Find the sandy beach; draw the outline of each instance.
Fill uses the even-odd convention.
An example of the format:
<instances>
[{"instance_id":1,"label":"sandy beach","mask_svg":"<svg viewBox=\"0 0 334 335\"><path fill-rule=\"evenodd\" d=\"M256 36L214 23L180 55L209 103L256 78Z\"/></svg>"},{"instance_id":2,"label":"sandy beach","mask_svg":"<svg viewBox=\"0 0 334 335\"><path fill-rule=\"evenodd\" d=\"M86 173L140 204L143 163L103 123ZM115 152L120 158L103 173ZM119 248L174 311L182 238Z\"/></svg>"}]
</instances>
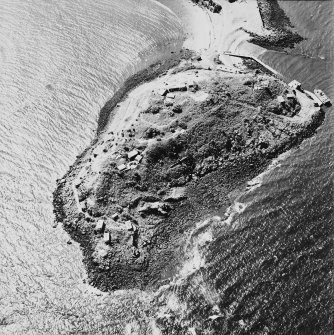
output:
<instances>
[{"instance_id":1,"label":"sandy beach","mask_svg":"<svg viewBox=\"0 0 334 335\"><path fill-rule=\"evenodd\" d=\"M256 34L263 35L268 33L263 26L261 18L256 0L243 1L232 3L220 0L216 2L222 6L222 10L219 14L211 12L204 8L202 8L190 1L182 2L168 1L168 5L177 13L181 13L182 17L182 22L187 35L184 47L197 51L209 58L216 54L228 51L236 53L247 54L257 56L262 53L264 49L247 42L250 37L244 30L250 31ZM228 57L223 57L224 64L231 65L239 60ZM161 2L167 5L167 1L162 1Z\"/></svg>"}]
</instances>

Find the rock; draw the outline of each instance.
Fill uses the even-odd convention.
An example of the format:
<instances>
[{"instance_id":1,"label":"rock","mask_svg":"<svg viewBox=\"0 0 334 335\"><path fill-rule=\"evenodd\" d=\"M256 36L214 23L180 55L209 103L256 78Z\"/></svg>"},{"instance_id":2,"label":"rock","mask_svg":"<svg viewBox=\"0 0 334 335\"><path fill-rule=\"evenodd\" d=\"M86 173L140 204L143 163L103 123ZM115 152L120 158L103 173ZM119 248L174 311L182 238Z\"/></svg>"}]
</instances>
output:
<instances>
[{"instance_id":1,"label":"rock","mask_svg":"<svg viewBox=\"0 0 334 335\"><path fill-rule=\"evenodd\" d=\"M67 242L68 245L71 245L72 243L71 239L70 241L69 239Z\"/></svg>"},{"instance_id":2,"label":"rock","mask_svg":"<svg viewBox=\"0 0 334 335\"><path fill-rule=\"evenodd\" d=\"M115 221L118 220L119 216L116 212L115 214L112 215L112 219Z\"/></svg>"},{"instance_id":3,"label":"rock","mask_svg":"<svg viewBox=\"0 0 334 335\"><path fill-rule=\"evenodd\" d=\"M174 188L168 193L164 199L165 201L172 202L180 201L187 198L186 193L186 187L178 187Z\"/></svg>"},{"instance_id":4,"label":"rock","mask_svg":"<svg viewBox=\"0 0 334 335\"><path fill-rule=\"evenodd\" d=\"M159 202L160 200L160 198L156 196L149 194L148 195L144 195L142 198L143 201L148 202Z\"/></svg>"},{"instance_id":5,"label":"rock","mask_svg":"<svg viewBox=\"0 0 334 335\"><path fill-rule=\"evenodd\" d=\"M139 208L138 207L138 212L145 214L155 214L166 215L170 208L168 205L162 202L152 202L150 203L146 203Z\"/></svg>"}]
</instances>

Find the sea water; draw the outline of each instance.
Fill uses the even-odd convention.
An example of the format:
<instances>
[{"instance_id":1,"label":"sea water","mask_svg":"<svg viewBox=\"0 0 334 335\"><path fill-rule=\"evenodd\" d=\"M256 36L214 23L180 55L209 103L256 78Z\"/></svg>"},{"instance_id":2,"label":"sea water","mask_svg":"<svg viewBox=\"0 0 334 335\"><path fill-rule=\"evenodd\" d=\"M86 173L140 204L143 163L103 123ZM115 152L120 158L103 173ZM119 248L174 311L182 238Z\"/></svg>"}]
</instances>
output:
<instances>
[{"instance_id":1,"label":"sea water","mask_svg":"<svg viewBox=\"0 0 334 335\"><path fill-rule=\"evenodd\" d=\"M94 334L131 332L136 328L141 334L146 332L149 324L142 303L147 300L144 293L136 292L127 294L120 292L110 296L86 294L86 288L82 283L85 273L79 246L66 244L69 238L60 227L53 229L52 196L56 179L62 176L78 154L87 146L94 135L99 110L127 76L138 70L144 59L156 49L181 38L180 20L168 10L151 1L87 1L13 1L1 0L0 8L0 205L0 334ZM242 200L249 205L238 220L253 223L260 220L270 227L283 220L297 226L301 235L306 229L322 229L319 244L330 237L330 221L333 208L332 189L333 167L333 115L329 111L322 127L312 139L308 139L264 179L264 184ZM307 39L290 53L266 52L261 59L282 74L287 80L296 79L302 82L305 88L321 87L333 100L333 45L330 37L332 6L330 1L280 1L298 31Z\"/></svg>"},{"instance_id":2,"label":"sea water","mask_svg":"<svg viewBox=\"0 0 334 335\"><path fill-rule=\"evenodd\" d=\"M76 157L90 142L95 134L100 109L127 77L141 69L164 51L179 47L182 43L183 36L180 21L169 9L153 1L115 0L56 0L27 0L23 1L1 0L0 5L0 269L0 334L58 334L77 329L86 329L95 334L98 330L88 327L100 327L93 320L102 313L92 299L83 297L85 289L80 286L85 275L81 251L77 245L68 245L69 236L59 227L53 229L54 220L52 201L52 193L56 185L56 179L62 177Z\"/></svg>"}]
</instances>

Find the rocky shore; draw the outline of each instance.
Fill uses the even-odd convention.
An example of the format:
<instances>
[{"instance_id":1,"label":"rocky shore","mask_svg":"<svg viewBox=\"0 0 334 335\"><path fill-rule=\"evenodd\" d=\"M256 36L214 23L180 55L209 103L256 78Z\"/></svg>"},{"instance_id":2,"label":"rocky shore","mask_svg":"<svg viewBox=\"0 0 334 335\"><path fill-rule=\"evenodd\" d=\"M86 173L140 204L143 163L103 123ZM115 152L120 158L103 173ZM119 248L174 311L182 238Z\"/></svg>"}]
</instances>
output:
<instances>
[{"instance_id":1,"label":"rocky shore","mask_svg":"<svg viewBox=\"0 0 334 335\"><path fill-rule=\"evenodd\" d=\"M289 19L284 12L282 8L278 4L277 0L270 1L264 0L257 0L263 26L269 33L265 35L260 35L250 31L247 31L251 37L250 42L258 45L264 48L274 50L281 50L287 48L292 48L298 43L304 39L300 35L292 31L293 27Z\"/></svg>"},{"instance_id":2,"label":"rocky shore","mask_svg":"<svg viewBox=\"0 0 334 335\"><path fill-rule=\"evenodd\" d=\"M303 91L293 90L280 80L257 69L231 68L213 62L208 66L199 55L189 58L189 54L180 63L155 79L136 88L114 105L110 119L92 145L81 154L65 176L60 180L54 194L54 204L56 219L82 248L89 282L103 291L133 288L157 288L172 277L184 261L183 247L194 224L214 215L222 216L231 203L229 195L236 189L245 186L246 182L262 172L269 164L272 158L298 144L306 137L311 136L322 121L323 113Z\"/></svg>"}]
</instances>

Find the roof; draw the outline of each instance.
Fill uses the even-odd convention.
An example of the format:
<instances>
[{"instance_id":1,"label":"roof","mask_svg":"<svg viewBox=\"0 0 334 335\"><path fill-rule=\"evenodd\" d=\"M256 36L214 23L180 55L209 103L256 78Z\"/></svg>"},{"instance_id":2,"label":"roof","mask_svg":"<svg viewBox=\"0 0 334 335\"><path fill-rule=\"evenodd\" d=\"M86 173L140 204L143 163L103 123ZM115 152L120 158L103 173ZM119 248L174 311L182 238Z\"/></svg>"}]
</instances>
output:
<instances>
[{"instance_id":1,"label":"roof","mask_svg":"<svg viewBox=\"0 0 334 335\"><path fill-rule=\"evenodd\" d=\"M178 85L175 85L168 87L168 92L179 91L183 91L187 90L187 89L186 85L182 84Z\"/></svg>"},{"instance_id":2,"label":"roof","mask_svg":"<svg viewBox=\"0 0 334 335\"><path fill-rule=\"evenodd\" d=\"M100 231L102 231L104 228L105 224L103 220L99 220L96 225L95 230Z\"/></svg>"},{"instance_id":3,"label":"roof","mask_svg":"<svg viewBox=\"0 0 334 335\"><path fill-rule=\"evenodd\" d=\"M186 198L186 188L184 187L175 187L177 188L173 188L166 196L164 200L166 201L170 201L170 202L182 200Z\"/></svg>"},{"instance_id":4,"label":"roof","mask_svg":"<svg viewBox=\"0 0 334 335\"><path fill-rule=\"evenodd\" d=\"M158 94L162 96L166 95L168 91L166 90L168 89L162 88L158 90Z\"/></svg>"},{"instance_id":5,"label":"roof","mask_svg":"<svg viewBox=\"0 0 334 335\"><path fill-rule=\"evenodd\" d=\"M120 164L122 165L117 166L117 169L120 171L124 170L126 167L126 165L124 164Z\"/></svg>"},{"instance_id":6,"label":"roof","mask_svg":"<svg viewBox=\"0 0 334 335\"><path fill-rule=\"evenodd\" d=\"M175 98L175 94L171 93L168 93L167 95L167 99L168 98L174 99Z\"/></svg>"},{"instance_id":7,"label":"roof","mask_svg":"<svg viewBox=\"0 0 334 335\"><path fill-rule=\"evenodd\" d=\"M285 102L284 98L282 96L278 96L277 99L278 102L281 103Z\"/></svg>"},{"instance_id":8,"label":"roof","mask_svg":"<svg viewBox=\"0 0 334 335\"><path fill-rule=\"evenodd\" d=\"M289 85L289 87L293 88L297 88L301 86L301 83L296 80L291 81L288 85Z\"/></svg>"},{"instance_id":9,"label":"roof","mask_svg":"<svg viewBox=\"0 0 334 335\"><path fill-rule=\"evenodd\" d=\"M138 155L138 151L135 149L131 151L130 151L127 156L128 156L129 159L133 159L134 158Z\"/></svg>"},{"instance_id":10,"label":"roof","mask_svg":"<svg viewBox=\"0 0 334 335\"><path fill-rule=\"evenodd\" d=\"M110 240L110 233L109 232L105 232L103 236L103 239L105 243L108 243Z\"/></svg>"}]
</instances>

